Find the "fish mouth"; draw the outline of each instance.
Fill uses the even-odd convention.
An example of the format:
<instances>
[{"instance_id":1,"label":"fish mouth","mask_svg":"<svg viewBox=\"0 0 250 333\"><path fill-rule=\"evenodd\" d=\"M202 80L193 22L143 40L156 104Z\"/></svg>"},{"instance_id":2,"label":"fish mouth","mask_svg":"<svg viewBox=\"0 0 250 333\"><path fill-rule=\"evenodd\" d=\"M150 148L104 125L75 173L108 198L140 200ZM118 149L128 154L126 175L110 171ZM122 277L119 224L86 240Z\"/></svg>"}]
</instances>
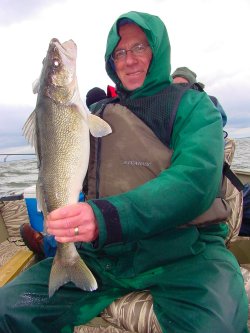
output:
<instances>
[{"instance_id":1,"label":"fish mouth","mask_svg":"<svg viewBox=\"0 0 250 333\"><path fill-rule=\"evenodd\" d=\"M53 38L50 42L49 49L48 54L49 52L49 57L51 65L50 70L51 70L50 74L51 82L56 86L64 86L69 84L74 78L76 62L77 51L77 47L73 40L69 40L61 44L57 38Z\"/></svg>"},{"instance_id":2,"label":"fish mouth","mask_svg":"<svg viewBox=\"0 0 250 333\"><path fill-rule=\"evenodd\" d=\"M76 88L75 84L76 80L76 67L77 47L73 40L69 40L61 44L57 38L54 38L50 41L48 50L47 55L43 62L43 94L56 102L61 103L66 103L72 100L75 93Z\"/></svg>"},{"instance_id":3,"label":"fish mouth","mask_svg":"<svg viewBox=\"0 0 250 333\"><path fill-rule=\"evenodd\" d=\"M56 38L53 38L50 42L50 46L49 48L55 51L56 50L58 50L59 54L63 54L66 57L71 59L75 59L77 54L77 46L73 40L71 39L62 43Z\"/></svg>"}]
</instances>

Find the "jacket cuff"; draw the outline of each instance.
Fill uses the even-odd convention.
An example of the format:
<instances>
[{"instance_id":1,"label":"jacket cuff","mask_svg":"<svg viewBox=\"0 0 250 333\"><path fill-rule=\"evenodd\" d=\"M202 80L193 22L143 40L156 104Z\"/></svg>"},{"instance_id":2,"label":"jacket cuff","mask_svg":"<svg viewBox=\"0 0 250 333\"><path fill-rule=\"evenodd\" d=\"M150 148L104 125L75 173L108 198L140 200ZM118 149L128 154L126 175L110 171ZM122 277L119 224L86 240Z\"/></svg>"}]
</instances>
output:
<instances>
[{"instance_id":1,"label":"jacket cuff","mask_svg":"<svg viewBox=\"0 0 250 333\"><path fill-rule=\"evenodd\" d=\"M93 209L96 216L98 222L99 230L98 246L99 248L102 244L105 245L122 242L122 231L119 214L115 206L111 204L108 200L96 199L98 200L91 200L87 203L89 203Z\"/></svg>"}]
</instances>

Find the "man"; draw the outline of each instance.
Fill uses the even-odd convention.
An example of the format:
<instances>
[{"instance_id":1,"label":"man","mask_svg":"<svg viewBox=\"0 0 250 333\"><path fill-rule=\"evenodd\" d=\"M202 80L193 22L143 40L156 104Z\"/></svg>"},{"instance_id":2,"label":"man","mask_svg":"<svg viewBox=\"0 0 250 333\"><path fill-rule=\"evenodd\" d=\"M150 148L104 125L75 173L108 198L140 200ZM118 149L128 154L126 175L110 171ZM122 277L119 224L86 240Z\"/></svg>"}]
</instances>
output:
<instances>
[{"instance_id":1,"label":"man","mask_svg":"<svg viewBox=\"0 0 250 333\"><path fill-rule=\"evenodd\" d=\"M104 90L98 87L93 87L95 88L90 89L86 95L86 104L88 108L94 103L95 103L103 99L107 98L107 95Z\"/></svg>"},{"instance_id":2,"label":"man","mask_svg":"<svg viewBox=\"0 0 250 333\"><path fill-rule=\"evenodd\" d=\"M179 96L179 86L171 85L170 66L170 47L166 28L158 17L143 13L130 12L119 17L110 30L105 56L107 73L116 85L119 100L106 106L101 112L104 119L110 122L113 130L111 135L101 139L101 144L95 146L90 160L87 202L60 208L50 213L47 220L48 231L60 242L82 242L81 254L98 281L98 290L91 292L84 292L69 284L59 289L50 300L47 295L48 279L52 259L43 260L0 290L0 332L33 332L72 332L74 326L87 322L115 300L134 291L149 290L153 298L154 310L160 326L160 332L221 333L247 332L247 300L239 267L235 258L225 247L224 240L228 231L227 225L218 221L212 225L202 224L195 224L213 203L219 190L223 160L223 141L221 120L217 111L205 93L201 93L191 89L186 92L180 101L169 146L165 145L171 118L170 97Z\"/></svg>"},{"instance_id":3,"label":"man","mask_svg":"<svg viewBox=\"0 0 250 333\"><path fill-rule=\"evenodd\" d=\"M173 83L189 83L193 85L194 83L194 88L202 91L205 87L205 86L202 82L197 82L196 77L197 77L196 73L195 73L188 68L186 67L179 67L172 73ZM222 119L223 127L226 125L227 121L227 116L223 108L216 97L208 95L220 113Z\"/></svg>"}]
</instances>

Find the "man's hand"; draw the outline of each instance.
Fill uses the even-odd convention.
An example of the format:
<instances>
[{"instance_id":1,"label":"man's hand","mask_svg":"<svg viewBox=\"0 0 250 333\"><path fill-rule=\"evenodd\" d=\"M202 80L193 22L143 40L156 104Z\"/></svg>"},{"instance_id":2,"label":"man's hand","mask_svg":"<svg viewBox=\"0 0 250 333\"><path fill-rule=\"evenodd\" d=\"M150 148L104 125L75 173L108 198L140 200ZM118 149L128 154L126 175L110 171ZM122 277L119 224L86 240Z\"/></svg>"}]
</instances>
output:
<instances>
[{"instance_id":1,"label":"man's hand","mask_svg":"<svg viewBox=\"0 0 250 333\"><path fill-rule=\"evenodd\" d=\"M90 205L86 203L79 203L71 205L62 207L55 210L48 214L46 222L47 232L55 236L56 241L64 243L65 242L90 242L95 240L98 236L98 227L94 213Z\"/></svg>"}]
</instances>

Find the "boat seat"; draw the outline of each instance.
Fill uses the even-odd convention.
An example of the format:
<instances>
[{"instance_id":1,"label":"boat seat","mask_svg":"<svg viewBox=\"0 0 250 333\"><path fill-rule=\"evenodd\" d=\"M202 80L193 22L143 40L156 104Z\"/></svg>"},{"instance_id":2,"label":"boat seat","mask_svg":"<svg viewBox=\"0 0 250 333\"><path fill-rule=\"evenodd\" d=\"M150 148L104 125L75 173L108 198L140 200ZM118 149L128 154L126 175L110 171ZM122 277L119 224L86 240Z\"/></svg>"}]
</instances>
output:
<instances>
[{"instance_id":1,"label":"boat seat","mask_svg":"<svg viewBox=\"0 0 250 333\"><path fill-rule=\"evenodd\" d=\"M32 264L34 257L34 253L30 251L24 250L18 250L4 265L0 267L0 287L1 287L10 281L15 277L22 271Z\"/></svg>"},{"instance_id":2,"label":"boat seat","mask_svg":"<svg viewBox=\"0 0 250 333\"><path fill-rule=\"evenodd\" d=\"M1 234L0 243L0 287L7 283L21 272L36 262L36 257L25 245L20 235L20 225L24 223L29 221L25 204L24 199L12 201L0 201L0 236Z\"/></svg>"}]
</instances>

